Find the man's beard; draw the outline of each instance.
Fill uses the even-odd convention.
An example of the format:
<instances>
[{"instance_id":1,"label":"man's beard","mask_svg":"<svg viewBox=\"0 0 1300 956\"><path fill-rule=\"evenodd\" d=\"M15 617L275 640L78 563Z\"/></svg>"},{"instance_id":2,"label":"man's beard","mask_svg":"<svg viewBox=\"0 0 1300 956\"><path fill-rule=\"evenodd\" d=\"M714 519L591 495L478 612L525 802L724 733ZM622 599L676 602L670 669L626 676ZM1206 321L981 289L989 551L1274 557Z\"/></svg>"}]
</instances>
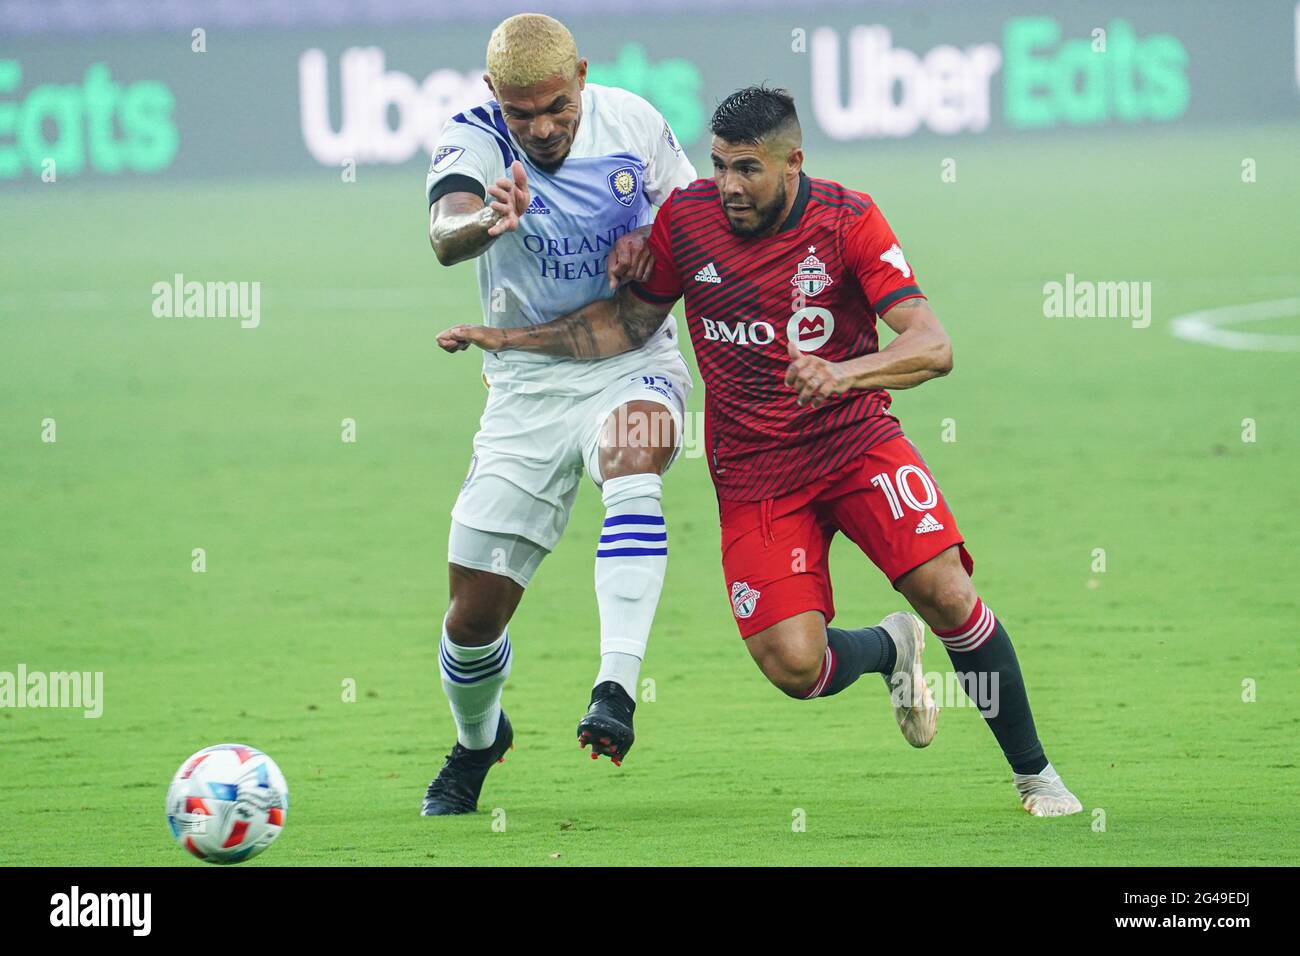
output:
<instances>
[{"instance_id":1,"label":"man's beard","mask_svg":"<svg viewBox=\"0 0 1300 956\"><path fill-rule=\"evenodd\" d=\"M530 154L528 157L530 163L538 169L548 174L553 174L561 168L568 157L567 153L557 160L545 162L540 162Z\"/></svg>"},{"instance_id":2,"label":"man's beard","mask_svg":"<svg viewBox=\"0 0 1300 956\"><path fill-rule=\"evenodd\" d=\"M552 174L559 170L564 164L568 157L569 153L567 152L558 159L544 162L540 161L530 154L528 158L532 165L544 172L548 174Z\"/></svg>"},{"instance_id":3,"label":"man's beard","mask_svg":"<svg viewBox=\"0 0 1300 956\"><path fill-rule=\"evenodd\" d=\"M741 228L732 220L728 217L732 231L738 235L748 237L765 233L775 225L784 208L787 201L788 195L784 179L779 182L778 191L772 202L765 206L755 208L757 223L752 227Z\"/></svg>"},{"instance_id":4,"label":"man's beard","mask_svg":"<svg viewBox=\"0 0 1300 956\"><path fill-rule=\"evenodd\" d=\"M576 125L569 139L567 147L558 158L544 160L528 152L528 159L536 167L546 173L552 174L560 169L571 153L576 139Z\"/></svg>"}]
</instances>

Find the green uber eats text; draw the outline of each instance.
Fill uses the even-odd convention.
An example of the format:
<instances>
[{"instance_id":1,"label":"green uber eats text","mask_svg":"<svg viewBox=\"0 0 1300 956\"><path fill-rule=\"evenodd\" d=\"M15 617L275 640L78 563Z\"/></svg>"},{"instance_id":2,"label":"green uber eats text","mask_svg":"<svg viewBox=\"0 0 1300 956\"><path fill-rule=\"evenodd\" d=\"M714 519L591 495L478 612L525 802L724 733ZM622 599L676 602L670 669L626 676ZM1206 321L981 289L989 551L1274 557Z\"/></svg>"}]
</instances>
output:
<instances>
[{"instance_id":1,"label":"green uber eats text","mask_svg":"<svg viewBox=\"0 0 1300 956\"><path fill-rule=\"evenodd\" d=\"M174 160L179 137L171 116L175 101L172 91L162 82L143 81L122 85L113 82L107 64L91 64L81 85L44 84L32 88L24 98L12 98L22 85L22 66L17 60L0 60L0 179L14 178L29 170L41 175L52 160L54 175L77 175L87 167L104 174L118 174L125 170L146 173L164 169Z\"/></svg>"},{"instance_id":2,"label":"green uber eats text","mask_svg":"<svg viewBox=\"0 0 1300 956\"><path fill-rule=\"evenodd\" d=\"M593 63L589 64L588 81L618 87L644 97L661 113L670 126L678 143L684 147L694 142L705 129L705 111L699 95L702 79L699 69L688 60L679 58L664 59L651 63L642 45L632 43L623 45L614 61L607 63Z\"/></svg>"},{"instance_id":3,"label":"green uber eats text","mask_svg":"<svg viewBox=\"0 0 1300 956\"><path fill-rule=\"evenodd\" d=\"M1058 125L1088 125L1109 122L1167 121L1180 117L1188 106L1190 90L1187 74L1188 54L1179 39L1167 34L1154 34L1139 38L1131 24L1118 18L1108 23L1103 37L1061 41L1061 26L1048 17L1029 17L1010 20L1004 28L1004 107L1007 123L1014 128L1046 128Z\"/></svg>"}]
</instances>

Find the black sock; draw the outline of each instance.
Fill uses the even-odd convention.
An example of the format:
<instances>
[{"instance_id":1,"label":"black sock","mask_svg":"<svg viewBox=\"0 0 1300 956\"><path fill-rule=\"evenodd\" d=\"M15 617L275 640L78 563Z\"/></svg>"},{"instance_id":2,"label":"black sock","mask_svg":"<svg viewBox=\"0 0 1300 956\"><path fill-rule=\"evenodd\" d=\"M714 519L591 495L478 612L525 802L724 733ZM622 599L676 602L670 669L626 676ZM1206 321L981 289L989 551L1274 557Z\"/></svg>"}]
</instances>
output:
<instances>
[{"instance_id":1,"label":"black sock","mask_svg":"<svg viewBox=\"0 0 1300 956\"><path fill-rule=\"evenodd\" d=\"M1020 667L1009 636L1001 623L978 599L968 624L949 632L935 632L943 643L967 693L979 708L1014 772L1022 774L1040 773L1048 762L1037 735Z\"/></svg>"},{"instance_id":2,"label":"black sock","mask_svg":"<svg viewBox=\"0 0 1300 956\"><path fill-rule=\"evenodd\" d=\"M888 674L892 672L896 657L896 650L892 637L881 627L868 627L855 630L827 627L827 653L817 680L805 698L831 696L850 686L864 673L873 672Z\"/></svg>"}]
</instances>

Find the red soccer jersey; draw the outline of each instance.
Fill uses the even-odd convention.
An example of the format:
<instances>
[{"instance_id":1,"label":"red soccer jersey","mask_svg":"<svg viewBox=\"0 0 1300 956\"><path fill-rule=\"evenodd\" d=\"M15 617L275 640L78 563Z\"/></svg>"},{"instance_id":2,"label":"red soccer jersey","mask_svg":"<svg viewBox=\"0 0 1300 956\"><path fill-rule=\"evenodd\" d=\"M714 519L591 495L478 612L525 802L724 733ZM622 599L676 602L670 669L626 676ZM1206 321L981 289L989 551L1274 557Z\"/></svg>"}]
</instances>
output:
<instances>
[{"instance_id":1,"label":"red soccer jersey","mask_svg":"<svg viewBox=\"0 0 1300 956\"><path fill-rule=\"evenodd\" d=\"M870 448L903 434L896 419L888 413L891 398L884 389L856 390L831 399L818 408L797 405L795 391L784 383L789 363L787 342L829 361L842 361L879 350L875 319L899 301L922 294L887 222L868 195L801 174L797 197L787 219L773 236L747 239L732 232L713 180L700 180L675 191L659 211L649 241L656 261L650 280L631 288L645 300L663 302L684 297L687 321L706 392L705 433L711 471L720 500L753 501L784 495L841 467Z\"/></svg>"}]
</instances>

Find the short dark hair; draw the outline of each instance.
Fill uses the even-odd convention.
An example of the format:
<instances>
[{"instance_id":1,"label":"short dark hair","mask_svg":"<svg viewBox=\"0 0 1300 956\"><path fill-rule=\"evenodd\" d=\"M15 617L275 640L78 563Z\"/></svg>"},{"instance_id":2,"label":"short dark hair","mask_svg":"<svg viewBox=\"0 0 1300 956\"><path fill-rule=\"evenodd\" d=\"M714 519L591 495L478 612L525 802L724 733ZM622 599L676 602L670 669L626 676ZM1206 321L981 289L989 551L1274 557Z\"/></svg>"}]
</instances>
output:
<instances>
[{"instance_id":1,"label":"short dark hair","mask_svg":"<svg viewBox=\"0 0 1300 956\"><path fill-rule=\"evenodd\" d=\"M711 132L727 142L756 144L774 132L785 129L792 124L798 129L798 120L793 97L784 89L761 86L751 86L733 92L718 105L713 114L710 126Z\"/></svg>"}]
</instances>

